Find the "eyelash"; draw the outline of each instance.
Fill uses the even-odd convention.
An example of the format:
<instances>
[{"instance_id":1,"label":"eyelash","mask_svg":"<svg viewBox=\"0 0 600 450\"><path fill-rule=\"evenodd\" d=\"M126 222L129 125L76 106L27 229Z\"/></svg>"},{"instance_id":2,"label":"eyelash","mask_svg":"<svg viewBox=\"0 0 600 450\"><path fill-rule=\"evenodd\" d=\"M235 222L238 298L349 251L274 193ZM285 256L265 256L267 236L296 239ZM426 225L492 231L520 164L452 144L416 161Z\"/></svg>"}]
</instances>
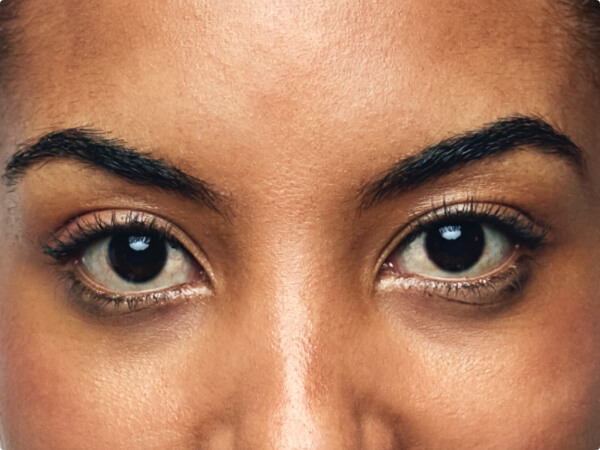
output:
<instances>
[{"instance_id":1,"label":"eyelash","mask_svg":"<svg viewBox=\"0 0 600 450\"><path fill-rule=\"evenodd\" d=\"M136 295L112 295L98 292L89 287L75 275L73 271L64 271L61 277L69 286L68 290L70 298L74 299L79 303L83 303L83 307L88 311L98 316L111 315L109 308L113 307L115 314L120 315L137 312L148 307L172 304L175 299L179 300L187 298L197 291L185 286L181 286L166 291ZM126 311L121 311L124 306Z\"/></svg>"},{"instance_id":2,"label":"eyelash","mask_svg":"<svg viewBox=\"0 0 600 450\"><path fill-rule=\"evenodd\" d=\"M513 240L534 250L545 243L549 230L536 224L523 213L516 209L505 206L500 203L486 203L478 202L470 198L466 202L458 204L448 204L444 202L443 206L417 219L410 225L409 231L402 241L403 245L407 245L421 233L431 231L435 231L437 223L450 220L477 220L495 227Z\"/></svg>"},{"instance_id":3,"label":"eyelash","mask_svg":"<svg viewBox=\"0 0 600 450\"><path fill-rule=\"evenodd\" d=\"M173 246L180 247L180 243L172 237L170 225L163 225L155 218L148 219L144 214L131 212L122 220L117 219L117 213L113 212L107 222L99 213L94 213L91 220L83 222L76 219L72 222L76 229L72 230L67 226L66 236L55 234L50 235L49 243L42 242L41 245L44 253L59 262L78 257L84 248L96 241L119 232L134 233L138 232L148 234L167 241Z\"/></svg>"},{"instance_id":4,"label":"eyelash","mask_svg":"<svg viewBox=\"0 0 600 450\"><path fill-rule=\"evenodd\" d=\"M51 257L59 264L66 264L79 258L87 247L97 241L117 233L138 233L151 236L158 239L164 239L167 243L176 248L181 248L182 244L173 237L172 227L142 213L132 211L119 220L117 212L112 212L108 219L101 217L102 213L94 213L90 220L83 221L76 219L66 226L67 230L59 234L53 233L47 241L41 243L43 253ZM103 315L110 314L109 308L113 307L116 313L123 314L122 308L126 307L126 312L132 313L151 306L166 305L172 303L174 299L185 299L198 290L185 285L163 291L140 294L130 294L126 295L101 292L88 286L76 273L76 268L70 267L61 271L61 278L68 287L68 296L96 315ZM208 284L208 279L201 266L204 284Z\"/></svg>"},{"instance_id":5,"label":"eyelash","mask_svg":"<svg viewBox=\"0 0 600 450\"><path fill-rule=\"evenodd\" d=\"M542 247L547 241L548 229L537 224L520 211L498 203L484 203L469 199L461 204L448 204L444 201L443 206L415 220L407 226L380 269L381 279L390 274L388 285L396 289L399 282L403 288L418 291L420 295L435 295L454 302L482 306L491 304L490 302L464 301L461 297L475 297L479 300L490 292L519 291L528 273L527 265L533 259L524 255L501 272L487 278L470 281L460 280L455 281L427 279L416 276L402 276L386 261L396 252L401 251L420 235L436 229L436 224L450 220L475 220L494 227L506 235L514 245L532 250ZM65 264L80 257L86 247L99 240L120 232L149 234L157 238L163 239L176 248L181 248L181 243L173 237L172 226L138 212L132 212L119 219L114 211L107 220L101 213L94 213L90 219L84 221L76 219L66 226L67 231L51 235L47 242L41 244L44 253L54 259L56 263ZM174 298L187 298L192 292L189 286L181 286L171 290L137 295L108 294L89 287L76 273L76 269L69 267L62 271L62 277L68 286L69 296L99 316L112 306L118 312L125 306L130 313L152 306L171 303ZM203 270L205 285L209 282Z\"/></svg>"},{"instance_id":6,"label":"eyelash","mask_svg":"<svg viewBox=\"0 0 600 450\"><path fill-rule=\"evenodd\" d=\"M437 225L442 222L457 220L468 220L480 222L493 227L504 234L516 246L531 251L538 250L548 244L549 228L536 223L521 211L504 205L499 202L484 203L469 199L461 204L447 204L445 199L442 206L415 220L400 234L381 267L380 276L381 287L385 288L397 289L399 284L401 288L417 291L421 296L436 296L452 302L473 306L490 306L502 302L502 298L492 302L482 302L481 298L487 295L521 291L530 272L530 265L535 260L529 255L522 255L501 271L486 278L471 280L449 280L427 279L414 275L402 276L389 261L390 256L404 249L423 233L438 230ZM463 298L475 298L479 301L468 301Z\"/></svg>"}]
</instances>

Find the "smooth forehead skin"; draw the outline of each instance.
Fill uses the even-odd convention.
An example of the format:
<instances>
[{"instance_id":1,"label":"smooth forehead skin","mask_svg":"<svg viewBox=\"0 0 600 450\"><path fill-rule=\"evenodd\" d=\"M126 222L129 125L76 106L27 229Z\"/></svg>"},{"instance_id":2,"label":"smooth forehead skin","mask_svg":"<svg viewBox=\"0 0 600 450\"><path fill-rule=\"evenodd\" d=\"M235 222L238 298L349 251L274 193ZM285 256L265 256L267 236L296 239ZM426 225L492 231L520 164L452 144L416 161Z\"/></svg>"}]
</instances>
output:
<instances>
[{"instance_id":1,"label":"smooth forehead skin","mask_svg":"<svg viewBox=\"0 0 600 450\"><path fill-rule=\"evenodd\" d=\"M22 1L18 21L21 31L14 49L15 75L4 92L0 148L3 164L19 144L55 129L88 126L103 130L172 163L214 186L228 202L227 218L211 215L190 200L136 186L65 160L36 169L10 192L2 186L0 273L0 436L4 450L45 448L524 448L597 448L600 444L600 307L597 277L590 272L600 257L596 228L599 216L600 89L592 83L557 9L543 0L490 2L410 0L391 2L193 1ZM459 313L447 306L432 307L374 296L372 280L379 255L409 218L445 198L501 199L553 225L554 240L542 254L523 301L498 314ZM61 301L61 282L54 268L42 261L37 238L84 212L111 209L142 209L172 221L200 244L216 275L218 296L144 322L114 326L82 318ZM356 189L393 163L437 141L512 114L538 115L570 136L585 151L586 174L577 174L565 165L535 153L508 154L476 165L367 211L357 212Z\"/></svg>"},{"instance_id":2,"label":"smooth forehead skin","mask_svg":"<svg viewBox=\"0 0 600 450\"><path fill-rule=\"evenodd\" d=\"M36 110L26 115L28 136L55 124L93 124L126 138L161 148L193 146L195 150L179 156L198 166L217 146L221 157L218 165L232 175L232 161L239 159L240 147L253 149L243 157L280 164L281 158L273 158L272 148L277 148L286 161L312 160L317 154L329 173L341 156L352 152L339 139L372 148L393 143L404 149L518 110L551 115L556 122L593 122L593 115L580 112L589 94L582 71L569 60L568 51L576 53L560 22L550 16L550 7L543 3L476 5L471 2L434 5L427 2L302 4L270 2L263 4L172 2L150 6L118 2L80 8L66 1L44 5L25 1L22 17L31 17L16 53L24 54L16 95L23 111ZM458 108L462 114L444 116L437 111ZM566 97L572 98L557 111L555 105ZM128 121L135 118L141 124L133 128ZM575 91L571 85L583 81L583 86ZM368 133L381 136L375 143ZM392 150L393 159L398 157L397 147Z\"/></svg>"}]
</instances>

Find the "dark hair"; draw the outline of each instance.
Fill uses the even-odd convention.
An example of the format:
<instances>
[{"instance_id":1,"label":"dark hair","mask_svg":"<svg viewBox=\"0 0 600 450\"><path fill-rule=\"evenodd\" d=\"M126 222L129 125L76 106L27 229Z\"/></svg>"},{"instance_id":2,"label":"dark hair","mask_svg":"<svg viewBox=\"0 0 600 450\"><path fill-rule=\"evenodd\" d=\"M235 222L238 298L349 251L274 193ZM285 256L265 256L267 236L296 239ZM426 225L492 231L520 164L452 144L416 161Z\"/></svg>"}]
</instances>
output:
<instances>
[{"instance_id":1,"label":"dark hair","mask_svg":"<svg viewBox=\"0 0 600 450\"><path fill-rule=\"evenodd\" d=\"M583 71L582 76L587 76L598 88L600 85L600 0L550 0L555 7L554 11L559 19L558 23L563 29L567 37L571 39L570 52L567 62L569 64L578 64L578 69Z\"/></svg>"},{"instance_id":2,"label":"dark hair","mask_svg":"<svg viewBox=\"0 0 600 450\"><path fill-rule=\"evenodd\" d=\"M583 48L590 51L590 55L598 62L600 62L600 0L554 0L559 7L556 14L565 16L566 20L561 22L567 26L569 32Z\"/></svg>"},{"instance_id":3,"label":"dark hair","mask_svg":"<svg viewBox=\"0 0 600 450\"><path fill-rule=\"evenodd\" d=\"M17 39L16 20L20 4L20 0L0 0L0 89L4 83L3 83L8 77L13 68L9 61L10 56L14 53L14 45Z\"/></svg>"},{"instance_id":4,"label":"dark hair","mask_svg":"<svg viewBox=\"0 0 600 450\"><path fill-rule=\"evenodd\" d=\"M569 0L570 6L578 19L580 30L581 31L580 35L594 45L596 55L600 50L599 44L600 44L600 0Z\"/></svg>"}]
</instances>

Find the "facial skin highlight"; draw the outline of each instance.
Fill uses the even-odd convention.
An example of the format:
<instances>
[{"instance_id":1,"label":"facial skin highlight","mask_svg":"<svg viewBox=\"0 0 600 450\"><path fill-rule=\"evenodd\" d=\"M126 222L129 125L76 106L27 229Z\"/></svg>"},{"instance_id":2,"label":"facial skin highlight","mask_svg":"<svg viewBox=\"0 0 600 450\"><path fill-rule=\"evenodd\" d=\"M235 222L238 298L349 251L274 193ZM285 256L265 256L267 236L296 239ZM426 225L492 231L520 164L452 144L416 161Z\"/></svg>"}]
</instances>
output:
<instances>
[{"instance_id":1,"label":"facial skin highlight","mask_svg":"<svg viewBox=\"0 0 600 450\"><path fill-rule=\"evenodd\" d=\"M548 0L482 2L411 0L393 2L129 1L22 0L14 25L19 33L9 51L10 77L1 83L0 158L6 175L0 189L0 440L2 449L137 448L402 448L597 449L600 445L600 286L594 270L600 257L597 223L600 216L600 89L576 55L581 50ZM463 224L465 229L482 229L472 245L490 269L463 271L461 253L432 268L424 248L451 248ZM173 257L163 270L138 258L136 251ZM135 277L126 280L129 261L137 262ZM110 270L116 260L123 273L120 279Z\"/></svg>"}]
</instances>

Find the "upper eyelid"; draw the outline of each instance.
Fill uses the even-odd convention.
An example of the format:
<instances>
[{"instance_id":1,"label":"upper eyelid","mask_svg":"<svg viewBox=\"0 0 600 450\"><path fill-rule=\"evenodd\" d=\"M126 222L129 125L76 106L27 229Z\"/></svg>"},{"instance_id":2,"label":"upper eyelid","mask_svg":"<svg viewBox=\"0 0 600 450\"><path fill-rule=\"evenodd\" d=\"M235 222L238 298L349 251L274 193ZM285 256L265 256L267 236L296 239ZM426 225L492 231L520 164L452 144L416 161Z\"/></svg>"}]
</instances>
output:
<instances>
[{"instance_id":1,"label":"upper eyelid","mask_svg":"<svg viewBox=\"0 0 600 450\"><path fill-rule=\"evenodd\" d=\"M81 215L71 220L62 227L52 232L49 237L41 242L44 253L57 259L63 256L70 256L70 251L76 247L104 237L118 231L137 228L141 231L154 231L165 235L168 239L172 234L172 225L155 216L140 212L132 211L125 213L123 220L117 220L118 211L109 211L110 215L108 221L101 217L103 211L98 211ZM61 255L60 248L69 254Z\"/></svg>"},{"instance_id":2,"label":"upper eyelid","mask_svg":"<svg viewBox=\"0 0 600 450\"><path fill-rule=\"evenodd\" d=\"M463 218L474 219L479 219L483 221L488 221L491 225L508 226L520 224L526 224L530 226L532 232L536 232L547 234L548 230L547 226L538 223L527 214L517 208L510 206L497 203L481 202L465 202L443 206L418 217L407 225L408 233L423 231L427 231L438 222L445 220L451 220ZM466 209L459 209L466 206Z\"/></svg>"},{"instance_id":3,"label":"upper eyelid","mask_svg":"<svg viewBox=\"0 0 600 450\"><path fill-rule=\"evenodd\" d=\"M471 200L447 204L446 203L425 213L415 218L411 223L419 223L432 222L444 219L450 216L470 216L474 215L491 216L504 216L507 211L514 212L521 216L521 215L530 220L529 216L517 208L496 202L480 202Z\"/></svg>"},{"instance_id":4,"label":"upper eyelid","mask_svg":"<svg viewBox=\"0 0 600 450\"><path fill-rule=\"evenodd\" d=\"M172 222L155 214L134 210L102 210L80 215L65 224L40 242L43 252L58 260L62 257L71 258L74 250L119 230L127 231L138 226L140 231L152 230L162 234L167 239L180 245L192 256L212 279L207 257L201 248L187 233ZM67 251L67 254L62 254L61 249Z\"/></svg>"},{"instance_id":5,"label":"upper eyelid","mask_svg":"<svg viewBox=\"0 0 600 450\"><path fill-rule=\"evenodd\" d=\"M498 222L490 225L497 225L503 223L508 226L516 224L505 223L510 216L515 221L519 220L524 224L531 226L531 233L536 235L541 244L545 243L551 230L548 225L539 223L517 207L510 206L499 201L477 201L470 198L466 200L448 203L444 200L443 204L437 207L433 207L426 212L413 217L397 231L385 246L375 265L375 278L379 275L381 268L391 255L399 249L401 245L410 238L424 232L437 221L463 217L486 219L492 222L495 216Z\"/></svg>"}]
</instances>

